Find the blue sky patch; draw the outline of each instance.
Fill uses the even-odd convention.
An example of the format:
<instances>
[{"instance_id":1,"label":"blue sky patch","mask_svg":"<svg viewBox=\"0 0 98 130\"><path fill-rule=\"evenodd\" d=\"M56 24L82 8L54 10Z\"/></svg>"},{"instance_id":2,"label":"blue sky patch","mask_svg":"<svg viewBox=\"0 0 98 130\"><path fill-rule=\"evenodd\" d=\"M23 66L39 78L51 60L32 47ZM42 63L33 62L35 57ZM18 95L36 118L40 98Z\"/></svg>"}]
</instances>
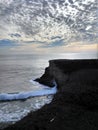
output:
<instances>
[{"instance_id":1,"label":"blue sky patch","mask_svg":"<svg viewBox=\"0 0 98 130\"><path fill-rule=\"evenodd\" d=\"M9 47L12 46L18 46L18 45L15 41L7 39L4 39L0 40L0 47L9 46Z\"/></svg>"}]
</instances>

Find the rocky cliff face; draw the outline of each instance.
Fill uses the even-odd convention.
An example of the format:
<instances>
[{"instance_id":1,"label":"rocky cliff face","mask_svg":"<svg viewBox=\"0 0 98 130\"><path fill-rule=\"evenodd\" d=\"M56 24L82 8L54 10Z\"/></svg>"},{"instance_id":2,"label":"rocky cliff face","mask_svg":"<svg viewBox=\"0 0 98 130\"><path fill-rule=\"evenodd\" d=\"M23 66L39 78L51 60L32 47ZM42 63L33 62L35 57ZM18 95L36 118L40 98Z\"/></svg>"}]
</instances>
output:
<instances>
[{"instance_id":1,"label":"rocky cliff face","mask_svg":"<svg viewBox=\"0 0 98 130\"><path fill-rule=\"evenodd\" d=\"M38 79L35 80L38 81L40 83L47 85L51 87L55 86L54 85L53 81L55 80L57 84L58 89L65 85L70 81L71 82L73 80L79 80L83 81L87 80L87 76L88 78L89 82L92 77L91 74L92 72L95 73L94 70L98 68L98 60L50 60L49 63L49 68L48 66L45 70L45 73ZM85 77L86 74L86 79Z\"/></svg>"},{"instance_id":2,"label":"rocky cliff face","mask_svg":"<svg viewBox=\"0 0 98 130\"><path fill-rule=\"evenodd\" d=\"M58 92L59 94L59 92L66 95L65 99L67 102L71 102L76 104L80 104L80 105L89 107L90 108L98 106L98 95L97 97L98 91L98 86L97 88L98 82L98 60L53 60L49 61L49 67L45 69L45 73L38 79L37 80L38 82L49 86L52 87L54 86L53 81L55 80L57 84Z\"/></svg>"}]
</instances>

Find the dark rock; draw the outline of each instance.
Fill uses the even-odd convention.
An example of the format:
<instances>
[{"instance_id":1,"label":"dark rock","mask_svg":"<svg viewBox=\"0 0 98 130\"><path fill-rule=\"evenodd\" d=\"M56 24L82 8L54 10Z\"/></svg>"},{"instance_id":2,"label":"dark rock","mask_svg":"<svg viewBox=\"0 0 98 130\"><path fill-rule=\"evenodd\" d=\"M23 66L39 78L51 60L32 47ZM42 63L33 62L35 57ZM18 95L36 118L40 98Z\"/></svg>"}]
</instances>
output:
<instances>
[{"instance_id":1,"label":"dark rock","mask_svg":"<svg viewBox=\"0 0 98 130\"><path fill-rule=\"evenodd\" d=\"M61 89L62 86L67 84L67 82L70 83L68 82L70 77L74 78L72 76L73 73L73 76L78 75L78 73L80 73L80 70L86 70L86 71L90 69L90 70L93 69L97 69L98 67L98 60L50 60L49 63L49 68L48 66L45 70L45 72L39 79L35 80L42 84L47 85L51 87L53 87L54 86L53 81L55 80L58 86L57 87ZM90 77L91 76L88 76L88 80ZM86 79L87 81L87 76ZM83 75L82 77L84 77ZM79 69L79 72L78 71ZM81 72L82 74L82 71Z\"/></svg>"},{"instance_id":2,"label":"dark rock","mask_svg":"<svg viewBox=\"0 0 98 130\"><path fill-rule=\"evenodd\" d=\"M52 76L50 71L49 68L49 67L45 69L45 73L39 78L35 79L35 81L40 82L38 83L46 85L50 87L54 87L54 85L53 80L54 80L53 76Z\"/></svg>"}]
</instances>

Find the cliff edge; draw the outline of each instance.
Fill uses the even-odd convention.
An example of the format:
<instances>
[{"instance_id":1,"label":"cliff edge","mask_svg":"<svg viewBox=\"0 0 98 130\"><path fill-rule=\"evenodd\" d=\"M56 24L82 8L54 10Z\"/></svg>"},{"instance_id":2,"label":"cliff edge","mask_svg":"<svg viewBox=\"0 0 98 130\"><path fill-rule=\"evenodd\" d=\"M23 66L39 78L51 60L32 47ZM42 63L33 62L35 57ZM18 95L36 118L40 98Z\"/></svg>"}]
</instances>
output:
<instances>
[{"instance_id":1,"label":"cliff edge","mask_svg":"<svg viewBox=\"0 0 98 130\"><path fill-rule=\"evenodd\" d=\"M51 60L50 62L49 60L49 65L50 66L45 69L45 73L38 79L35 80L38 81L38 82L49 86L52 87L54 86L54 82L52 81L56 81L57 85L58 91L54 96L54 97L51 103L42 107L41 109L37 111L32 113L33 112L30 113L20 121L19 121L15 124L10 126L4 129L7 130L88 130L98 130L98 60Z\"/></svg>"},{"instance_id":2,"label":"cliff edge","mask_svg":"<svg viewBox=\"0 0 98 130\"><path fill-rule=\"evenodd\" d=\"M49 63L49 68L48 66L45 70L45 73L39 78L34 81L37 81L42 84L52 87L54 86L54 85L53 81L55 80L57 84L58 89L61 89L62 88L62 84L63 85L67 86L66 85L72 77L73 78L78 77L80 73L82 79L76 79L79 80L87 80L87 78L88 76L88 79L89 81L91 77L92 76L88 75L87 74L88 73L90 73L89 71L93 71L91 73L93 73L94 70L98 68L98 60L89 60L91 59L85 60L66 60L62 59L60 60L50 60ZM87 76L86 79L83 75L84 75L83 72L84 74L85 72Z\"/></svg>"}]
</instances>

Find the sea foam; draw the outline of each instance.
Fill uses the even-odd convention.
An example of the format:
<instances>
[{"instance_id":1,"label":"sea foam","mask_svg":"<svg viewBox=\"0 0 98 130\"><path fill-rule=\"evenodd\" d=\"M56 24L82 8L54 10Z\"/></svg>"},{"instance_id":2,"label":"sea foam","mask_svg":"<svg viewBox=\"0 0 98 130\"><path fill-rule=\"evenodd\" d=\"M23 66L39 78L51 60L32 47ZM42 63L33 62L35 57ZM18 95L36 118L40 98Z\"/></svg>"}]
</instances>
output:
<instances>
[{"instance_id":1,"label":"sea foam","mask_svg":"<svg viewBox=\"0 0 98 130\"><path fill-rule=\"evenodd\" d=\"M31 80L29 81L32 82L34 84L38 85L44 89L33 91L24 92L14 93L9 94L11 93L1 93L0 96L0 101L6 101L10 100L8 101L17 100L21 100L26 99L32 97L38 96L42 96L46 95L55 94L57 91L57 85L55 81L54 82L54 87L53 88L47 87L49 86L42 85L35 81Z\"/></svg>"}]
</instances>

